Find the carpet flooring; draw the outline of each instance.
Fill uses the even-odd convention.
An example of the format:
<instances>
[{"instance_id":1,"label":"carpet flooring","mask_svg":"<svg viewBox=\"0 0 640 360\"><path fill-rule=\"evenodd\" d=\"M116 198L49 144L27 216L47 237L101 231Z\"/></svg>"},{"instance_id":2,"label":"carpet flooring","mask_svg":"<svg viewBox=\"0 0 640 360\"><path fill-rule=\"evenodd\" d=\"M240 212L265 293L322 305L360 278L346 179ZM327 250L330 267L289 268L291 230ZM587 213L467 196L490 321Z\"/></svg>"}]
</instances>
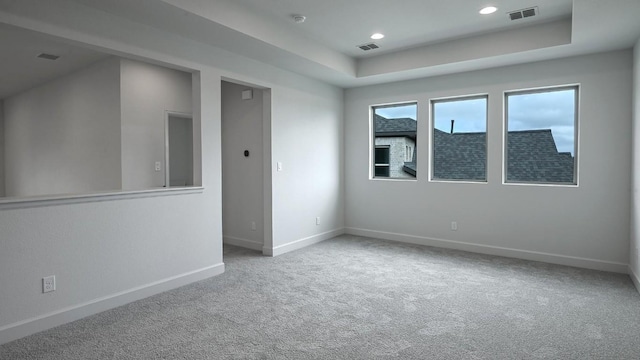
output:
<instances>
[{"instance_id":1,"label":"carpet flooring","mask_svg":"<svg viewBox=\"0 0 640 360\"><path fill-rule=\"evenodd\" d=\"M0 359L409 359L640 359L640 297L628 276L623 275L478 254L398 243L345 235L275 258L265 257L254 251L228 246L224 248L225 274L142 300L0 346Z\"/></svg>"}]
</instances>

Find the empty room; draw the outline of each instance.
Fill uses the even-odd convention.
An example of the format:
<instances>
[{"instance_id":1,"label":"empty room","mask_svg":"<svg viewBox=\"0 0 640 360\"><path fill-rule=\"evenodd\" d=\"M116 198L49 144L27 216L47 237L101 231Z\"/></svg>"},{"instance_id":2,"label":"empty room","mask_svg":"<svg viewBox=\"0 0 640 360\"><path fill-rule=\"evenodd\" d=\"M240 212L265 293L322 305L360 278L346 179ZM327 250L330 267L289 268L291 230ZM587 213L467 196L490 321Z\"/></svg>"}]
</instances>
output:
<instances>
[{"instance_id":1,"label":"empty room","mask_svg":"<svg viewBox=\"0 0 640 360\"><path fill-rule=\"evenodd\" d=\"M0 359L640 359L640 49L639 0L352 1L257 0L0 0Z\"/></svg>"}]
</instances>

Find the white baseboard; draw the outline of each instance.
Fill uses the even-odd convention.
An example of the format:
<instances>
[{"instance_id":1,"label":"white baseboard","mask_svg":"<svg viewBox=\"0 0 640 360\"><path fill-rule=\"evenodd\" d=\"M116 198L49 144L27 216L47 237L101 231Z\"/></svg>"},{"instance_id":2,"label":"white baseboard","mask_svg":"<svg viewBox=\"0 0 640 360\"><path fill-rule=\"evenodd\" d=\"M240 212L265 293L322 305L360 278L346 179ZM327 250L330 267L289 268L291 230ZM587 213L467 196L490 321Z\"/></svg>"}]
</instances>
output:
<instances>
[{"instance_id":1,"label":"white baseboard","mask_svg":"<svg viewBox=\"0 0 640 360\"><path fill-rule=\"evenodd\" d=\"M635 286L637 291L640 292L640 278L633 270L631 266L629 266L628 271L629 275L631 278Z\"/></svg>"},{"instance_id":2,"label":"white baseboard","mask_svg":"<svg viewBox=\"0 0 640 360\"><path fill-rule=\"evenodd\" d=\"M430 238L411 235L356 228L345 228L345 234L376 238L407 243L430 246L460 250L491 255L501 256L536 261L569 266L592 269L627 274L629 269L628 264L562 255L540 252L508 248L440 239Z\"/></svg>"},{"instance_id":3,"label":"white baseboard","mask_svg":"<svg viewBox=\"0 0 640 360\"><path fill-rule=\"evenodd\" d=\"M39 332L95 314L151 296L169 290L224 273L224 262L215 265L158 281L128 290L62 309L46 314L0 327L0 344L2 344Z\"/></svg>"},{"instance_id":4,"label":"white baseboard","mask_svg":"<svg viewBox=\"0 0 640 360\"><path fill-rule=\"evenodd\" d=\"M304 238L285 244L281 245L271 248L263 247L263 254L269 256L276 256L306 247L319 242L330 239L337 236L344 234L345 232L344 228L339 228L326 232L308 237Z\"/></svg>"},{"instance_id":5,"label":"white baseboard","mask_svg":"<svg viewBox=\"0 0 640 360\"><path fill-rule=\"evenodd\" d=\"M234 237L228 236L223 236L223 243L241 247L253 250L262 251L263 249L263 243L252 240Z\"/></svg>"}]
</instances>

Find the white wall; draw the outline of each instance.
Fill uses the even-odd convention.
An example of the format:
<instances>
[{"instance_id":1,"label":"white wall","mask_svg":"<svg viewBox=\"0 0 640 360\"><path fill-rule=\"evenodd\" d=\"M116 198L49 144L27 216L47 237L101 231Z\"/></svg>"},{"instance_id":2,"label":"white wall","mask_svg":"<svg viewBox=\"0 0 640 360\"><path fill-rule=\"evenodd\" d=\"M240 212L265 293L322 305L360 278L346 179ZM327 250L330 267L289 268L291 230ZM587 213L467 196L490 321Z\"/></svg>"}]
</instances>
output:
<instances>
[{"instance_id":1,"label":"white wall","mask_svg":"<svg viewBox=\"0 0 640 360\"><path fill-rule=\"evenodd\" d=\"M344 222L343 149L343 90L330 90L316 93L297 89L281 87L273 89L272 131L273 223L273 254L277 254L343 233ZM281 162L283 166L282 171L276 171L276 162ZM320 217L320 225L316 225L316 217Z\"/></svg>"},{"instance_id":2,"label":"white wall","mask_svg":"<svg viewBox=\"0 0 640 360\"><path fill-rule=\"evenodd\" d=\"M629 261L629 208L631 129L631 88L632 57L630 51L615 52L521 65L347 90L345 97L346 189L346 224L348 232L398 240L624 272ZM579 187L542 186L502 184L503 92L510 90L580 83ZM441 182L428 182L429 153L428 140L429 102L431 98L489 93L488 146L488 182L484 184ZM397 181L369 180L369 106L373 104L417 100L419 106L418 139L418 181ZM458 221L458 231L450 231L451 221Z\"/></svg>"},{"instance_id":3,"label":"white wall","mask_svg":"<svg viewBox=\"0 0 640 360\"><path fill-rule=\"evenodd\" d=\"M120 189L120 110L119 87L119 64L117 58L109 58L76 72L4 100L5 120L5 178L6 196L15 197L52 194L85 193L106 190Z\"/></svg>"},{"instance_id":4,"label":"white wall","mask_svg":"<svg viewBox=\"0 0 640 360\"><path fill-rule=\"evenodd\" d=\"M222 272L221 141L221 78L232 78L271 89L273 144L268 148L272 158L284 162L285 170L273 178L273 239L268 246L274 252L286 251L325 237L334 229L343 230L342 144L342 109L343 93L340 89L153 28L147 27L71 1L24 0L19 2L0 2L0 22L20 26L123 53L149 58L200 72L194 79L194 110L195 145L202 144L202 165L201 172L204 191L172 196L142 197L47 203L24 206L17 204L0 204L0 343L168 288ZM46 294L41 294L41 277L56 274L58 291ZM315 215L323 216L321 226L315 226Z\"/></svg>"},{"instance_id":5,"label":"white wall","mask_svg":"<svg viewBox=\"0 0 640 360\"><path fill-rule=\"evenodd\" d=\"M263 94L262 90L224 81L222 87L222 166L223 236L226 243L262 250L264 243L263 198ZM241 100L242 90L253 89L253 100ZM250 157L244 157L244 149L250 151ZM252 222L256 224L254 231L251 227Z\"/></svg>"},{"instance_id":6,"label":"white wall","mask_svg":"<svg viewBox=\"0 0 640 360\"><path fill-rule=\"evenodd\" d=\"M0 100L0 197L5 197L4 174L4 119L3 100Z\"/></svg>"},{"instance_id":7,"label":"white wall","mask_svg":"<svg viewBox=\"0 0 640 360\"><path fill-rule=\"evenodd\" d=\"M633 112L632 135L633 139L632 164L632 185L631 208L631 242L629 251L630 255L630 274L640 292L640 189L640 38L634 47L633 88Z\"/></svg>"},{"instance_id":8,"label":"white wall","mask_svg":"<svg viewBox=\"0 0 640 360\"><path fill-rule=\"evenodd\" d=\"M145 189L165 186L165 111L192 113L191 74L185 72L127 59L121 59L121 68L122 150L122 190ZM155 171L155 161L162 162L162 171Z\"/></svg>"}]
</instances>

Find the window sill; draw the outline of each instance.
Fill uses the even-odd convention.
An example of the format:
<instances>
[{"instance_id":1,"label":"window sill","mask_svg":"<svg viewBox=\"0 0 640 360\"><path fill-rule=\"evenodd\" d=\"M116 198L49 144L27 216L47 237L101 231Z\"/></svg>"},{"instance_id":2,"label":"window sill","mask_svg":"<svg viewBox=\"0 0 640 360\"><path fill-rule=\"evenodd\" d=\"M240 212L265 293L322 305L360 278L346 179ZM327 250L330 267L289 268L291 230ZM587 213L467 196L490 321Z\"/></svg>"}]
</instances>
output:
<instances>
[{"instance_id":1,"label":"window sill","mask_svg":"<svg viewBox=\"0 0 640 360\"><path fill-rule=\"evenodd\" d=\"M27 197L16 197L0 198L0 210L59 205L105 201L109 201L129 199L155 197L179 195L203 193L205 187L199 186L192 187L182 187L136 190L114 191L84 194L73 194L47 195Z\"/></svg>"},{"instance_id":2,"label":"window sill","mask_svg":"<svg viewBox=\"0 0 640 360\"><path fill-rule=\"evenodd\" d=\"M369 179L369 180L376 181L391 181L408 182L417 181L417 179L415 178L387 178L377 177L374 177Z\"/></svg>"},{"instance_id":3,"label":"window sill","mask_svg":"<svg viewBox=\"0 0 640 360\"><path fill-rule=\"evenodd\" d=\"M545 187L568 188L578 188L578 184L576 183L546 183L524 182L505 182L503 181L502 185L513 186L524 186Z\"/></svg>"},{"instance_id":4,"label":"window sill","mask_svg":"<svg viewBox=\"0 0 640 360\"><path fill-rule=\"evenodd\" d=\"M462 180L442 179L432 179L428 182L435 183L439 183L460 184L478 184L483 185L488 184L488 180Z\"/></svg>"}]
</instances>

